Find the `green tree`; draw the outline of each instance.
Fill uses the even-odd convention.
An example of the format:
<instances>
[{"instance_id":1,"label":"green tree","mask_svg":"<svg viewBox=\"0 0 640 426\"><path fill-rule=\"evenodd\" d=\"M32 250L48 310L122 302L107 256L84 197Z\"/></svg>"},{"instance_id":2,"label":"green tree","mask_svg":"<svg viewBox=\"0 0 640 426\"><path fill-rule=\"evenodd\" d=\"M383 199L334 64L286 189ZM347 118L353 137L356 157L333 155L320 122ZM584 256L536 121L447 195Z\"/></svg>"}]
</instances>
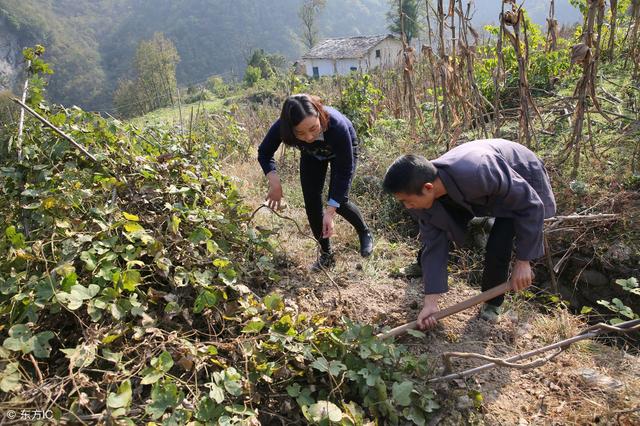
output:
<instances>
[{"instance_id":1,"label":"green tree","mask_svg":"<svg viewBox=\"0 0 640 426\"><path fill-rule=\"evenodd\" d=\"M136 71L138 84L145 96L150 110L166 106L174 103L174 94L177 88L176 75L176 66L180 59L175 46L172 41L168 39L161 33L155 33L152 39L147 41L141 41L137 49L134 61L134 66Z\"/></svg>"},{"instance_id":2,"label":"green tree","mask_svg":"<svg viewBox=\"0 0 640 426\"><path fill-rule=\"evenodd\" d=\"M147 105L138 82L130 79L120 79L117 88L114 93L113 100L114 106L120 115L124 117L132 117L144 114L147 110Z\"/></svg>"},{"instance_id":3,"label":"green tree","mask_svg":"<svg viewBox=\"0 0 640 426\"><path fill-rule=\"evenodd\" d=\"M261 73L260 68L255 67L250 65L248 65L245 71L244 79L243 79L245 83L249 86L252 86L261 79Z\"/></svg>"},{"instance_id":4,"label":"green tree","mask_svg":"<svg viewBox=\"0 0 640 426\"><path fill-rule=\"evenodd\" d=\"M277 54L271 54L265 53L263 49L256 49L253 53L247 65L260 69L261 77L266 79L284 70L287 63L286 59L283 55Z\"/></svg>"},{"instance_id":5,"label":"green tree","mask_svg":"<svg viewBox=\"0 0 640 426\"><path fill-rule=\"evenodd\" d=\"M172 42L161 33L156 33L151 40L139 42L133 63L136 75L134 80L124 78L120 80L114 94L113 102L118 112L125 117L130 117L142 114L165 106L174 104L174 95L177 91L176 66L179 61L177 50Z\"/></svg>"},{"instance_id":6,"label":"green tree","mask_svg":"<svg viewBox=\"0 0 640 426\"><path fill-rule=\"evenodd\" d=\"M408 43L410 41L419 34L420 28L418 24L418 0L390 0L391 10L387 13L388 29L395 34L401 34L403 26ZM401 21L404 15L404 22ZM402 15L400 12L402 9Z\"/></svg>"}]
</instances>

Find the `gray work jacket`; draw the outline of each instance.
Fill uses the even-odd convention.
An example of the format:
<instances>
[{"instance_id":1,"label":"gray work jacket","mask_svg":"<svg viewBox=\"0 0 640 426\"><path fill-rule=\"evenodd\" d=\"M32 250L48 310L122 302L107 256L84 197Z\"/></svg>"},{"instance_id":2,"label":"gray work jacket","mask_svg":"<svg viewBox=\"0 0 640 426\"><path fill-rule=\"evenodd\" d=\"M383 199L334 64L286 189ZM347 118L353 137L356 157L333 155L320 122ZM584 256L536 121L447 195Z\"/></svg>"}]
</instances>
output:
<instances>
[{"instance_id":1,"label":"gray work jacket","mask_svg":"<svg viewBox=\"0 0 640 426\"><path fill-rule=\"evenodd\" d=\"M520 260L533 260L543 255L543 219L555 216L556 206L548 175L541 160L532 152L522 145L502 139L488 139L468 142L454 148L432 162L438 170L438 175L445 187L450 198L476 216L514 218L516 258ZM448 290L447 277L447 265L449 253L449 240L462 245L467 230L465 224L456 223L437 198L430 209L411 209L410 213L419 222L421 240L425 247L421 259L424 288L426 294L443 293Z\"/></svg>"}]
</instances>

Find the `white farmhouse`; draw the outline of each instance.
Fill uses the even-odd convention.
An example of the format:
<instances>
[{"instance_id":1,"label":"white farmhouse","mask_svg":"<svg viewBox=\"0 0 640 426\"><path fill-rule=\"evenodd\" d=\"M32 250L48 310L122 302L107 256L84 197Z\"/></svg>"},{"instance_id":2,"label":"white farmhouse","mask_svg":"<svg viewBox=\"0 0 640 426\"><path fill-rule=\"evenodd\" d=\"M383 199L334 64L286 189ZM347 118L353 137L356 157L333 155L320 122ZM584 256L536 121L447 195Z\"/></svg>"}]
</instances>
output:
<instances>
[{"instance_id":1,"label":"white farmhouse","mask_svg":"<svg viewBox=\"0 0 640 426\"><path fill-rule=\"evenodd\" d=\"M395 66L401 58L402 42L392 35L388 35L359 36L344 38L330 38L319 43L303 56L306 68L306 75L316 78L323 76L342 75L355 71L366 72L377 67L385 68Z\"/></svg>"}]
</instances>

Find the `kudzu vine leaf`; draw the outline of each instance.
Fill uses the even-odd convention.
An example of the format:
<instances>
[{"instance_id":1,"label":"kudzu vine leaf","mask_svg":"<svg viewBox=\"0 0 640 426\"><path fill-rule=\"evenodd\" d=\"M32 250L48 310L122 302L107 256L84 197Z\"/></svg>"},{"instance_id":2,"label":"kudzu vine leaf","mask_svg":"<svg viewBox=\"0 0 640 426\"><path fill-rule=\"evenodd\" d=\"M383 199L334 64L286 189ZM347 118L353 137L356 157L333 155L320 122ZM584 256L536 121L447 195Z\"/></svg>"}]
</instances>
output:
<instances>
[{"instance_id":1,"label":"kudzu vine leaf","mask_svg":"<svg viewBox=\"0 0 640 426\"><path fill-rule=\"evenodd\" d=\"M18 391L23 387L20 383L20 379L21 377L19 369L19 363L12 362L7 364L2 372L0 372L0 389L5 393L14 391Z\"/></svg>"},{"instance_id":2,"label":"kudzu vine leaf","mask_svg":"<svg viewBox=\"0 0 640 426\"><path fill-rule=\"evenodd\" d=\"M409 406L411 403L411 394L413 390L413 383L409 381L405 381L401 383L397 382L393 384L392 389L392 394L393 398L399 405L404 406Z\"/></svg>"},{"instance_id":3,"label":"kudzu vine leaf","mask_svg":"<svg viewBox=\"0 0 640 426\"><path fill-rule=\"evenodd\" d=\"M117 393L110 392L107 398L107 406L112 409L128 407L131 403L132 395L131 383L129 380L125 380L118 388Z\"/></svg>"},{"instance_id":4,"label":"kudzu vine leaf","mask_svg":"<svg viewBox=\"0 0 640 426\"><path fill-rule=\"evenodd\" d=\"M252 318L252 320L248 322L246 326L242 329L242 333L259 333L263 329L265 325L264 321L258 318Z\"/></svg>"},{"instance_id":5,"label":"kudzu vine leaf","mask_svg":"<svg viewBox=\"0 0 640 426\"><path fill-rule=\"evenodd\" d=\"M321 400L316 403L309 406L306 414L307 419L313 422L320 422L324 420L328 420L332 422L339 422L342 420L343 414L340 408L332 402L324 400Z\"/></svg>"}]
</instances>

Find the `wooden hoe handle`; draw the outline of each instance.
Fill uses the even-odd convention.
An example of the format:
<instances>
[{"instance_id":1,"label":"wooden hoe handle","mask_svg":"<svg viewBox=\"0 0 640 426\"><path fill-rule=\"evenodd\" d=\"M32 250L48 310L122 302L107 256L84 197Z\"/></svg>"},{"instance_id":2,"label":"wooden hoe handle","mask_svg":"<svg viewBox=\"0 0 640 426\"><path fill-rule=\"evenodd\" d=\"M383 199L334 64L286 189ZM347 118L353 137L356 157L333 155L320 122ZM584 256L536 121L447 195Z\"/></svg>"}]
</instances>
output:
<instances>
[{"instance_id":1,"label":"wooden hoe handle","mask_svg":"<svg viewBox=\"0 0 640 426\"><path fill-rule=\"evenodd\" d=\"M510 284L506 282L461 302L438 311L431 315L437 320L439 320L453 314L460 312L480 303L487 301L503 294L510 289ZM377 337L384 339L391 337L395 337L411 329L415 329L418 321L413 321L392 329L385 333L378 334Z\"/></svg>"}]
</instances>

